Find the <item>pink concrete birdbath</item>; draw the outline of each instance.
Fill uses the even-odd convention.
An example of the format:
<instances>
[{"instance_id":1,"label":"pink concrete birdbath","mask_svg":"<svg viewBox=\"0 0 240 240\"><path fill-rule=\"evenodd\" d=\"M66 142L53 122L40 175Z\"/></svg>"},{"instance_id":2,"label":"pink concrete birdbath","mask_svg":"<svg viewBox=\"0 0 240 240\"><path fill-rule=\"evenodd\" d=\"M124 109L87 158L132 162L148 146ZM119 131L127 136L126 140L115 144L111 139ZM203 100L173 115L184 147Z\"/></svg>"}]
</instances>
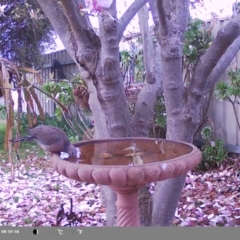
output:
<instances>
[{"instance_id":1,"label":"pink concrete birdbath","mask_svg":"<svg viewBox=\"0 0 240 240\"><path fill-rule=\"evenodd\" d=\"M117 226L140 226L139 213L138 190L146 184L153 182L165 180L169 178L173 178L185 173L194 168L200 163L202 157L201 152L194 145L186 143L161 139L143 138L115 138L111 139L94 140L75 143L74 145L80 149L80 159L73 159L63 160L57 155L53 155L50 159L55 170L66 177L78 181L103 185L107 185L113 189L117 195L117 199L116 203L117 209Z\"/></svg>"}]
</instances>

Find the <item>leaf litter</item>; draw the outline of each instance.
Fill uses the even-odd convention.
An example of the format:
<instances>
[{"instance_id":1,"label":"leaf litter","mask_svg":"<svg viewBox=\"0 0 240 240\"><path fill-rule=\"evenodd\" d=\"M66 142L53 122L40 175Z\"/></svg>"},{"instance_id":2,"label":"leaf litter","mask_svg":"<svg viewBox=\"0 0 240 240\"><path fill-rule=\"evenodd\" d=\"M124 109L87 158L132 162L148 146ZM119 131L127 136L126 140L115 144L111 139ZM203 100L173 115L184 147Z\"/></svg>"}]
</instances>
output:
<instances>
[{"instance_id":1,"label":"leaf litter","mask_svg":"<svg viewBox=\"0 0 240 240\"><path fill-rule=\"evenodd\" d=\"M0 192L0 226L4 225L13 226L104 226L106 221L105 218L105 210L100 201L100 187L96 185L77 182L60 175L51 168L49 162L42 158L34 158L21 161L15 167L15 176L13 177L11 173L11 164L1 162L0 167L0 175L1 179Z\"/></svg>"},{"instance_id":2,"label":"leaf litter","mask_svg":"<svg viewBox=\"0 0 240 240\"><path fill-rule=\"evenodd\" d=\"M100 190L99 185L78 182L60 175L52 169L49 162L44 158L35 157L33 153L29 158L22 160L15 164L14 177L11 173L11 165L2 159L0 165L0 175L1 179L0 190L0 226L6 225L11 226L92 226L106 226L106 221L105 208L101 205ZM184 227L195 226L240 226L240 161L237 159L231 159L231 164L224 164L219 169L206 172L201 172L194 170L188 172L185 185L178 206L173 223L174 226L180 226ZM154 183L151 188L154 190Z\"/></svg>"}]
</instances>

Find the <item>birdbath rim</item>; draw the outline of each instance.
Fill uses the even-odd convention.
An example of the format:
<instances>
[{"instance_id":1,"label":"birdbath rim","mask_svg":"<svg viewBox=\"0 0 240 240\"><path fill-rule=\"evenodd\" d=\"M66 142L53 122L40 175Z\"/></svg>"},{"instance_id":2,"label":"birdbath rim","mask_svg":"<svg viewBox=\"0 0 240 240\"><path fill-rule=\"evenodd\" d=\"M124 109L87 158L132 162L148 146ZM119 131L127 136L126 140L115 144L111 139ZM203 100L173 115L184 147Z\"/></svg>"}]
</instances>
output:
<instances>
[{"instance_id":1,"label":"birdbath rim","mask_svg":"<svg viewBox=\"0 0 240 240\"><path fill-rule=\"evenodd\" d=\"M169 178L173 178L185 173L197 166L200 162L202 157L201 152L197 147L191 144L181 141L169 140L158 138L134 137L128 137L124 138L119 138L97 139L87 141L77 142L72 145L78 147L90 144L118 141L136 140L151 141L164 141L174 143L177 145L189 146L189 153L180 156L172 159L164 160L157 162L148 163L141 165L135 165L131 166L127 165L107 165L81 164L70 162L66 160L62 160L58 155L54 154L50 159L53 167L57 172L66 177L77 181L111 186L119 188L133 187L134 186L139 188L144 185L152 182L165 180Z\"/></svg>"}]
</instances>

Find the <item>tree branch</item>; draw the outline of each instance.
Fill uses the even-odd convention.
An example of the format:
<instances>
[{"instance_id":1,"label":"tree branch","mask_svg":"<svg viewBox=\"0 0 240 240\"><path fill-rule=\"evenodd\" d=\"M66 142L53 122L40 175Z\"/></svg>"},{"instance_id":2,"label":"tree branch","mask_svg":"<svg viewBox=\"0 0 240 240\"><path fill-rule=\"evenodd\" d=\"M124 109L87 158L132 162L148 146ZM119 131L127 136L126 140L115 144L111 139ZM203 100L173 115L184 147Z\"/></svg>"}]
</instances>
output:
<instances>
[{"instance_id":1,"label":"tree branch","mask_svg":"<svg viewBox=\"0 0 240 240\"><path fill-rule=\"evenodd\" d=\"M159 23L161 27L159 29L160 35L163 36L167 35L168 31L167 17L167 13L166 13L163 0L159 0L159 1L154 0L156 1L156 6L158 13L158 15Z\"/></svg>"},{"instance_id":2,"label":"tree branch","mask_svg":"<svg viewBox=\"0 0 240 240\"><path fill-rule=\"evenodd\" d=\"M217 35L213 42L207 51L200 59L196 66L188 91L188 96L186 105L184 107L184 112L183 114L185 122L188 126L188 128L191 127L187 124L191 124L192 130L196 129L200 121L200 113L201 109L206 86L207 86L207 81L206 81L221 57L223 56L227 49L234 41L238 37L240 33L240 26L237 19L235 19L227 24L226 26L219 30Z\"/></svg>"},{"instance_id":3,"label":"tree branch","mask_svg":"<svg viewBox=\"0 0 240 240\"><path fill-rule=\"evenodd\" d=\"M144 59L145 59L144 62L146 74L146 79L147 83L153 83L156 81L155 74L155 69L154 67L155 59L153 58L154 50L153 40L151 34L148 23L149 16L147 6L146 8L146 5L143 7L138 11L139 23L141 35L143 45Z\"/></svg>"},{"instance_id":4,"label":"tree branch","mask_svg":"<svg viewBox=\"0 0 240 240\"><path fill-rule=\"evenodd\" d=\"M118 41L120 41L127 26L131 20L142 6L144 6L147 2L147 0L135 0L129 7L122 16L119 20L118 33Z\"/></svg>"},{"instance_id":5,"label":"tree branch","mask_svg":"<svg viewBox=\"0 0 240 240\"><path fill-rule=\"evenodd\" d=\"M156 0L148 0L149 6L152 14L152 18L154 23L158 30L159 25L159 21L158 14L156 7Z\"/></svg>"},{"instance_id":6,"label":"tree branch","mask_svg":"<svg viewBox=\"0 0 240 240\"><path fill-rule=\"evenodd\" d=\"M71 56L74 61L75 59L74 57L73 46L70 40L71 38L71 29L70 29L68 21L65 15L62 10L61 6L59 5L57 1L53 0L37 0L40 6L45 13L52 25L55 30L58 34L65 47Z\"/></svg>"},{"instance_id":7,"label":"tree branch","mask_svg":"<svg viewBox=\"0 0 240 240\"><path fill-rule=\"evenodd\" d=\"M81 15L79 11L79 4L77 0L61 0L61 5L63 9L63 11L68 21L72 31L77 37L84 45L92 43L90 44L94 45L95 43L96 35L93 30L89 18L87 14ZM83 3L83 1L80 2Z\"/></svg>"},{"instance_id":8,"label":"tree branch","mask_svg":"<svg viewBox=\"0 0 240 240\"><path fill-rule=\"evenodd\" d=\"M138 95L136 105L134 110L133 121L134 134L137 136L141 136L145 137L149 136L149 131L153 118L154 109L161 87L161 71L160 48L159 43L155 48L153 41L150 31L148 23L148 18L149 16L147 6L143 6L138 12L140 29L143 46L144 62L146 74L146 80L147 84L146 84Z\"/></svg>"},{"instance_id":9,"label":"tree branch","mask_svg":"<svg viewBox=\"0 0 240 240\"><path fill-rule=\"evenodd\" d=\"M110 14L111 14L113 18L112 18L104 13L102 13L99 17L99 33L101 40L101 42L102 52L106 53L106 55L112 55L111 53L112 51L117 49L116 55L117 54L118 56L118 44L119 46L117 39L117 21L114 17L116 14L116 0L113 0L113 2L109 9L108 10ZM109 52L109 49L111 49L111 52Z\"/></svg>"},{"instance_id":10,"label":"tree branch","mask_svg":"<svg viewBox=\"0 0 240 240\"><path fill-rule=\"evenodd\" d=\"M238 52L240 48L240 35L227 49L217 64L214 68L210 75L209 75L207 83L206 90L211 89L212 89L216 82L226 69L234 58Z\"/></svg>"},{"instance_id":11,"label":"tree branch","mask_svg":"<svg viewBox=\"0 0 240 240\"><path fill-rule=\"evenodd\" d=\"M206 118L207 113L209 108L209 106L213 93L215 84L218 80L219 78L230 64L238 52L240 47L240 35L231 45L226 51L221 58L218 63L213 70L209 76L207 82L204 93L207 97L205 100L206 103L204 111L203 119ZM208 95L207 93L208 90Z\"/></svg>"}]
</instances>

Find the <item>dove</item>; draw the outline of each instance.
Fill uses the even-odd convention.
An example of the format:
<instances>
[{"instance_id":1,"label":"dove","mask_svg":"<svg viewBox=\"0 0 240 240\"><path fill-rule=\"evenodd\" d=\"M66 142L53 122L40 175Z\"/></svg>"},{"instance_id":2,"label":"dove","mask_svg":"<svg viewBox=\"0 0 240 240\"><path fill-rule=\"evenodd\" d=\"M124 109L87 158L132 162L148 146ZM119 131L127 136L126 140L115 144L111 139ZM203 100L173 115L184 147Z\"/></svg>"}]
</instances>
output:
<instances>
[{"instance_id":1,"label":"dove","mask_svg":"<svg viewBox=\"0 0 240 240\"><path fill-rule=\"evenodd\" d=\"M8 141L15 142L27 140L35 140L40 146L44 151L57 154L60 155L60 152L65 152L69 154L69 156L77 156L77 150L70 142L66 134L62 129L55 127L47 125L40 125L38 126L29 130L29 135L24 137L13 139Z\"/></svg>"}]
</instances>

